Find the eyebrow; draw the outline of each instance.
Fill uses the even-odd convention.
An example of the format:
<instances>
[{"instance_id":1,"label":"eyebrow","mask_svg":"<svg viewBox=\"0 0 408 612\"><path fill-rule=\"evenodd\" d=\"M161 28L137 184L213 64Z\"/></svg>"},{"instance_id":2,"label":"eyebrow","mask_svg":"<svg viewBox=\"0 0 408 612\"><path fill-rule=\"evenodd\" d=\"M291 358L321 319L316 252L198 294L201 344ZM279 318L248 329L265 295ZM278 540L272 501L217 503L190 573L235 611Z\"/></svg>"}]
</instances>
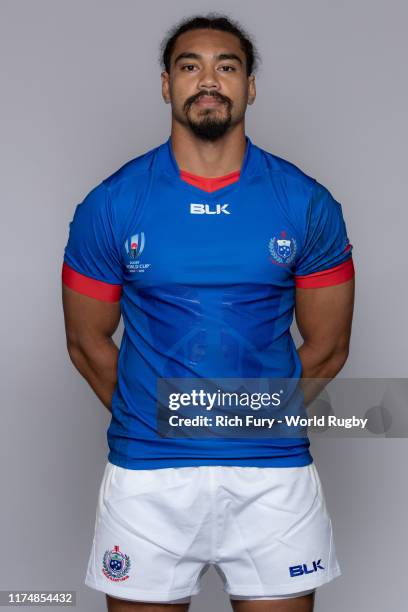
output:
<instances>
[{"instance_id":1,"label":"eyebrow","mask_svg":"<svg viewBox=\"0 0 408 612\"><path fill-rule=\"evenodd\" d=\"M198 59L196 60L202 59L202 55L192 52L181 52L175 59L174 64L175 64L182 59ZM223 53L213 56L219 60L236 60L242 65L243 63L240 57L234 53Z\"/></svg>"}]
</instances>

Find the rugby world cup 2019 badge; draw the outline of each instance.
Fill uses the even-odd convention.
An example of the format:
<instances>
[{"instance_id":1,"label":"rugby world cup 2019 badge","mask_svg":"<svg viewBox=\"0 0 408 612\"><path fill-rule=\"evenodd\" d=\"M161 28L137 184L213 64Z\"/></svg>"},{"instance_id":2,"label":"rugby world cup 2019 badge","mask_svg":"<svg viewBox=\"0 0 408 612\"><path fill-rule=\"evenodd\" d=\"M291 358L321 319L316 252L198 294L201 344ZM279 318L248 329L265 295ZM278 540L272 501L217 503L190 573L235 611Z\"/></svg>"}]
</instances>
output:
<instances>
[{"instance_id":1,"label":"rugby world cup 2019 badge","mask_svg":"<svg viewBox=\"0 0 408 612\"><path fill-rule=\"evenodd\" d=\"M269 251L271 255L270 260L278 265L285 265L293 262L295 258L297 250L297 246L295 238L288 238L286 231L281 231L281 237L279 238L274 237L270 239L269 244Z\"/></svg>"},{"instance_id":2,"label":"rugby world cup 2019 badge","mask_svg":"<svg viewBox=\"0 0 408 612\"><path fill-rule=\"evenodd\" d=\"M113 549L106 551L103 557L103 565L102 572L107 578L113 581L123 581L129 578L128 572L129 572L131 565L129 556L123 553L119 550L119 546L115 545Z\"/></svg>"},{"instance_id":3,"label":"rugby world cup 2019 badge","mask_svg":"<svg viewBox=\"0 0 408 612\"><path fill-rule=\"evenodd\" d=\"M141 263L139 259L144 250L145 246L145 233L143 232L132 235L126 240L124 244L128 259L127 269L131 272L136 272L140 273L145 271L150 268L151 264L147 263Z\"/></svg>"}]
</instances>

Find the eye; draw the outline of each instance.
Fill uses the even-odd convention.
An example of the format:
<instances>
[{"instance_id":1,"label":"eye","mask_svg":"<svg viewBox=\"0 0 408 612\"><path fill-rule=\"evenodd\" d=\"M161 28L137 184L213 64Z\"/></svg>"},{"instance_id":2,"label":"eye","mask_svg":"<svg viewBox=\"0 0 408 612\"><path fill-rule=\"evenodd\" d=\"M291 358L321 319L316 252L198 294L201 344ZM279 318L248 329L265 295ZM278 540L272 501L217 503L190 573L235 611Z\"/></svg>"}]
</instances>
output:
<instances>
[{"instance_id":1,"label":"eye","mask_svg":"<svg viewBox=\"0 0 408 612\"><path fill-rule=\"evenodd\" d=\"M233 66L229 65L224 65L222 66L221 67L222 71L234 71L237 69ZM228 69L226 70L223 69Z\"/></svg>"},{"instance_id":2,"label":"eye","mask_svg":"<svg viewBox=\"0 0 408 612\"><path fill-rule=\"evenodd\" d=\"M193 71L189 69L194 69L196 66L192 64L187 64L189 65L183 65L181 68L181 70L184 70L188 72L192 72Z\"/></svg>"}]
</instances>

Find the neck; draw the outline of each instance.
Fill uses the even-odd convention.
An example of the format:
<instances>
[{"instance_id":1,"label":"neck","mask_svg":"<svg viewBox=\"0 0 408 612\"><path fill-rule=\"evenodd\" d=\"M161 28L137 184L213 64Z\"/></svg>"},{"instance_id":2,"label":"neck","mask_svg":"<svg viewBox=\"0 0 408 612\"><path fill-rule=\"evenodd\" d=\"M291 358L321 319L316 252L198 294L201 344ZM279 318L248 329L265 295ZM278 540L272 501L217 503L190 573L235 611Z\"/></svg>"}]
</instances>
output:
<instances>
[{"instance_id":1,"label":"neck","mask_svg":"<svg viewBox=\"0 0 408 612\"><path fill-rule=\"evenodd\" d=\"M244 123L240 123L232 128L221 138L214 142L204 141L199 138L186 126L173 122L171 133L171 140L173 152L180 170L204 177L217 177L226 175L241 169L246 146Z\"/></svg>"}]
</instances>

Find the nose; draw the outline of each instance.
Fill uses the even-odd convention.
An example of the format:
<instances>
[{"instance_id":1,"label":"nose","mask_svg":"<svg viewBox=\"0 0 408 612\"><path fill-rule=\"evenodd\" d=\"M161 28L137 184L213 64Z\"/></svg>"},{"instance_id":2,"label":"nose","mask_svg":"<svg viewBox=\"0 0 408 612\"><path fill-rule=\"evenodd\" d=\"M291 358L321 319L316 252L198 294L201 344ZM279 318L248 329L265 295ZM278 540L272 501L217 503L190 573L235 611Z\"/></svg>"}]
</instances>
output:
<instances>
[{"instance_id":1,"label":"nose","mask_svg":"<svg viewBox=\"0 0 408 612\"><path fill-rule=\"evenodd\" d=\"M199 83L198 85L200 89L206 89L217 90L219 87L218 77L216 71L212 67L208 66L201 71Z\"/></svg>"}]
</instances>

